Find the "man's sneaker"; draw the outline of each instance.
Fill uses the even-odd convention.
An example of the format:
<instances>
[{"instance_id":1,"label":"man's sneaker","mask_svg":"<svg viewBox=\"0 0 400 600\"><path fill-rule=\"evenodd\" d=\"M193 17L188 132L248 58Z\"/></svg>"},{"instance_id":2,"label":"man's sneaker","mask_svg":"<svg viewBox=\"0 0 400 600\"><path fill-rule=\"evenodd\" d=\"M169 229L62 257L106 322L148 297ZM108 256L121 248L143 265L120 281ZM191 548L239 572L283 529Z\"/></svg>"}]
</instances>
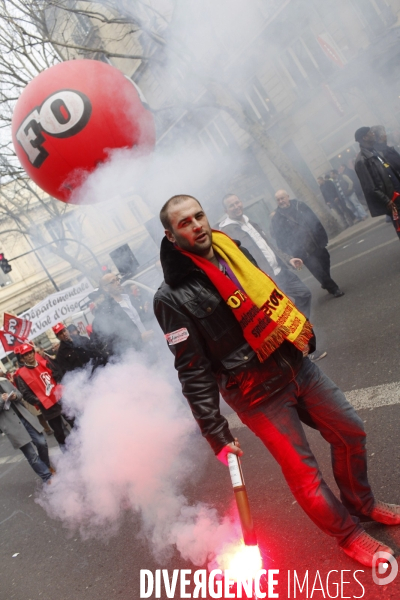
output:
<instances>
[{"instance_id":1,"label":"man's sneaker","mask_svg":"<svg viewBox=\"0 0 400 600\"><path fill-rule=\"evenodd\" d=\"M374 521L388 525L400 525L400 506L398 505L385 503L381 501L376 501L373 509L369 515Z\"/></svg>"},{"instance_id":2,"label":"man's sneaker","mask_svg":"<svg viewBox=\"0 0 400 600\"><path fill-rule=\"evenodd\" d=\"M365 532L363 532L346 547L342 547L342 549L346 554L360 563L368 567L372 567L374 555L378 552L385 552L394 556L394 551L389 547L383 544L369 535ZM387 562L387 561L378 559L377 564L380 562Z\"/></svg>"},{"instance_id":3,"label":"man's sneaker","mask_svg":"<svg viewBox=\"0 0 400 600\"><path fill-rule=\"evenodd\" d=\"M333 293L333 297L336 298L338 298L344 296L344 292L339 289L338 289Z\"/></svg>"},{"instance_id":4,"label":"man's sneaker","mask_svg":"<svg viewBox=\"0 0 400 600\"><path fill-rule=\"evenodd\" d=\"M312 353L313 354L308 354L308 358L313 362L315 362L322 359L327 356L327 352L325 351L317 351L317 350Z\"/></svg>"}]
</instances>

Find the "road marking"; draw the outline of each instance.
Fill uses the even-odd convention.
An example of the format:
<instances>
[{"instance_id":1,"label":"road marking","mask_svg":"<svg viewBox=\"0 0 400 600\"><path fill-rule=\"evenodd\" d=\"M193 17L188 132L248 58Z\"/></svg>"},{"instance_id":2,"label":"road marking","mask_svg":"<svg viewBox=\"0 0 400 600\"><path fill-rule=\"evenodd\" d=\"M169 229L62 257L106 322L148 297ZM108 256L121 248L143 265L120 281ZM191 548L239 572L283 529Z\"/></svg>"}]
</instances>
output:
<instances>
[{"instance_id":1,"label":"road marking","mask_svg":"<svg viewBox=\"0 0 400 600\"><path fill-rule=\"evenodd\" d=\"M398 243L398 238L394 238L396 239L389 240L385 242L367 250L347 259L333 265L331 265L331 270L338 267L353 261L368 254L372 252L374 252L378 249L386 246L392 243L397 241ZM301 280L304 282L313 279L313 275L311 275Z\"/></svg>"},{"instance_id":2,"label":"road marking","mask_svg":"<svg viewBox=\"0 0 400 600\"><path fill-rule=\"evenodd\" d=\"M400 403L400 382L395 382L393 383L380 385L367 388L363 388L346 392L345 395L348 401L353 405L356 410L369 409L373 409L378 407L392 405ZM237 429L245 427L245 426L240 420L237 414L233 413L226 417L231 429Z\"/></svg>"}]
</instances>

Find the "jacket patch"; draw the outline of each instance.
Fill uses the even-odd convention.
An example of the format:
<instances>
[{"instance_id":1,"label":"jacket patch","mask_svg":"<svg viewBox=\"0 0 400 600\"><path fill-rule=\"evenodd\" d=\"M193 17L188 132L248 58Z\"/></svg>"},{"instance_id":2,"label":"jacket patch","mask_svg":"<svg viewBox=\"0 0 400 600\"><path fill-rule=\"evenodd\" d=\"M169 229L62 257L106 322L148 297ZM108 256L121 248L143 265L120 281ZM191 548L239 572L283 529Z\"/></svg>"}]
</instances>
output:
<instances>
[{"instance_id":1,"label":"jacket patch","mask_svg":"<svg viewBox=\"0 0 400 600\"><path fill-rule=\"evenodd\" d=\"M186 340L189 336L189 332L188 332L187 328L182 328L173 332L165 334L165 337L168 343L168 345L174 345L181 342Z\"/></svg>"}]
</instances>

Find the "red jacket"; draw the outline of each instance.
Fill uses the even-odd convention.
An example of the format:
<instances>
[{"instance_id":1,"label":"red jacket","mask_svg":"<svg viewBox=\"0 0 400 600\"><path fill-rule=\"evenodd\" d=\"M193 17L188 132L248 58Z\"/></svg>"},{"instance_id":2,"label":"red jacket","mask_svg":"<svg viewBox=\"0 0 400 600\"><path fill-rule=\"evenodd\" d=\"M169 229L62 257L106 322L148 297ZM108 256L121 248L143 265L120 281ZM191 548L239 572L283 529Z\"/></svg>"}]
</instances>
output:
<instances>
[{"instance_id":1,"label":"red jacket","mask_svg":"<svg viewBox=\"0 0 400 600\"><path fill-rule=\"evenodd\" d=\"M21 367L18 372L18 376L26 383L39 400L42 405L47 409L51 408L55 404L60 400L62 393L62 386L56 383L53 377L52 372L46 365L38 361L37 367L29 368L25 366Z\"/></svg>"}]
</instances>

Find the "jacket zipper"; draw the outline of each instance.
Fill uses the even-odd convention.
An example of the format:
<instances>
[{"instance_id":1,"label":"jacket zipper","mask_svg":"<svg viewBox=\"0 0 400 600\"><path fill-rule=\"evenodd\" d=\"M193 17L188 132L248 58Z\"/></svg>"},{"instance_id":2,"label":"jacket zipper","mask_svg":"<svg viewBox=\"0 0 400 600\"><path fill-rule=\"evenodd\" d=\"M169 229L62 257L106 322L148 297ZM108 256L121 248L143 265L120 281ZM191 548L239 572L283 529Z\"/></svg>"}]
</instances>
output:
<instances>
[{"instance_id":1,"label":"jacket zipper","mask_svg":"<svg viewBox=\"0 0 400 600\"><path fill-rule=\"evenodd\" d=\"M286 363L290 370L292 374L292 378L291 380L292 382L295 378L295 374L294 371L291 366L286 359L282 356L280 352L278 350L278 353L282 360Z\"/></svg>"}]
</instances>

